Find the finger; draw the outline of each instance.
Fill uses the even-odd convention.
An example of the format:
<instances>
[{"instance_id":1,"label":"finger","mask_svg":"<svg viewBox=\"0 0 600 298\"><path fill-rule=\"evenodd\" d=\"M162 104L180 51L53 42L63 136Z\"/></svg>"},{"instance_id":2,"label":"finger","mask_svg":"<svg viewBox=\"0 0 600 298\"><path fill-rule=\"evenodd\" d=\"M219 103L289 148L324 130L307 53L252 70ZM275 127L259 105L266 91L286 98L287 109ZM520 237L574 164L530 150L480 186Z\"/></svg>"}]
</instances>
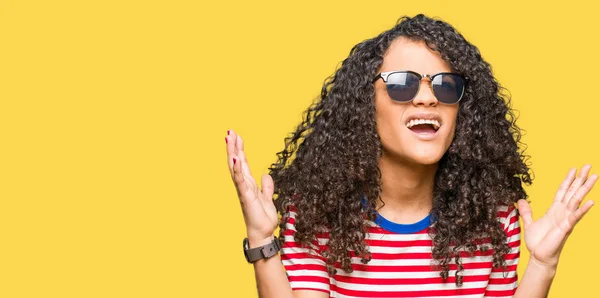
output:
<instances>
[{"instance_id":1,"label":"finger","mask_svg":"<svg viewBox=\"0 0 600 298\"><path fill-rule=\"evenodd\" d=\"M574 181L569 188L563 200L563 201L566 205L571 199L575 193L587 178L588 175L591 167L591 165L587 164L585 165L584 165Z\"/></svg>"},{"instance_id":2,"label":"finger","mask_svg":"<svg viewBox=\"0 0 600 298\"><path fill-rule=\"evenodd\" d=\"M581 186L576 192L573 196L573 197L569 202L567 205L567 209L573 211L577 209L583 199L592 188L598 178L598 174L593 174L585 181L584 185Z\"/></svg>"},{"instance_id":3,"label":"finger","mask_svg":"<svg viewBox=\"0 0 600 298\"><path fill-rule=\"evenodd\" d=\"M554 201L557 202L562 202L565 195L569 187L575 178L576 168L571 168L568 173L566 177L561 184L555 196Z\"/></svg>"},{"instance_id":4,"label":"finger","mask_svg":"<svg viewBox=\"0 0 600 298\"><path fill-rule=\"evenodd\" d=\"M236 188L241 199L241 195L247 193L249 189L247 184L246 181L246 177L243 175L241 167L241 161L240 161L238 156L233 156L232 160L233 160L234 164L233 169L234 175L233 173L233 178Z\"/></svg>"},{"instance_id":5,"label":"finger","mask_svg":"<svg viewBox=\"0 0 600 298\"><path fill-rule=\"evenodd\" d=\"M241 161L243 161L242 165L242 169L243 169L245 175L250 176L252 176L247 160L244 150L244 145L242 137L238 134L236 145L238 154L240 157Z\"/></svg>"},{"instance_id":6,"label":"finger","mask_svg":"<svg viewBox=\"0 0 600 298\"><path fill-rule=\"evenodd\" d=\"M579 208L569 216L569 221L572 227L580 221L583 217L591 208L594 204L594 202L590 200L588 200Z\"/></svg>"},{"instance_id":7,"label":"finger","mask_svg":"<svg viewBox=\"0 0 600 298\"><path fill-rule=\"evenodd\" d=\"M233 162L233 158L236 154L235 143L236 138L236 134L234 130L228 130L228 135L224 138L226 138L227 158L227 161L230 172L231 173L233 179L233 168L234 164Z\"/></svg>"},{"instance_id":8,"label":"finger","mask_svg":"<svg viewBox=\"0 0 600 298\"><path fill-rule=\"evenodd\" d=\"M524 224L524 228L527 228L533 221L532 217L532 213L530 205L525 199L519 199L517 203L517 207Z\"/></svg>"},{"instance_id":9,"label":"finger","mask_svg":"<svg viewBox=\"0 0 600 298\"><path fill-rule=\"evenodd\" d=\"M268 174L266 174L262 176L261 184L263 197L266 202L271 202L272 200L273 195L274 191L274 183L272 177Z\"/></svg>"},{"instance_id":10,"label":"finger","mask_svg":"<svg viewBox=\"0 0 600 298\"><path fill-rule=\"evenodd\" d=\"M245 144L241 135L238 135L238 143L235 144L238 146L237 150L244 154L240 157L247 163L247 158L245 154L245 150L244 146Z\"/></svg>"}]
</instances>

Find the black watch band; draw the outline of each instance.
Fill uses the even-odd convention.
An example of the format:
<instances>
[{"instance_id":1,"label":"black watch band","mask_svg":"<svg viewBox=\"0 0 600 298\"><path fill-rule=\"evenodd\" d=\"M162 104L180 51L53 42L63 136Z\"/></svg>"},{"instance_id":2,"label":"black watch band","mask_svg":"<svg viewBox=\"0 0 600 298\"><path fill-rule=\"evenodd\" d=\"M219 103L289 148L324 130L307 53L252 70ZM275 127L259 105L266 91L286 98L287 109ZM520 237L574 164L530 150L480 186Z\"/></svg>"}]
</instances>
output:
<instances>
[{"instance_id":1,"label":"black watch band","mask_svg":"<svg viewBox=\"0 0 600 298\"><path fill-rule=\"evenodd\" d=\"M274 237L272 242L268 244L254 248L249 249L249 243L248 238L245 238L243 242L244 254L246 259L248 263L253 263L261 259L267 259L277 254L281 248L278 238Z\"/></svg>"}]
</instances>

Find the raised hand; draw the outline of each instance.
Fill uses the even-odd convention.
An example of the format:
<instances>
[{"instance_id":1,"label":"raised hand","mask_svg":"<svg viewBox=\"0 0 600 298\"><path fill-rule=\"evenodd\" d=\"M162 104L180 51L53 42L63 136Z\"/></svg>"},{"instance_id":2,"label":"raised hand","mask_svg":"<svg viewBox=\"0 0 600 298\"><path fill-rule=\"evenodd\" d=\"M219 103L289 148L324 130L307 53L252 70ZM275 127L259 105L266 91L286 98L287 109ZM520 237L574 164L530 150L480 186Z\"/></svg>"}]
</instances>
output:
<instances>
[{"instance_id":1,"label":"raised hand","mask_svg":"<svg viewBox=\"0 0 600 298\"><path fill-rule=\"evenodd\" d=\"M231 176L237 191L243 214L246 226L250 247L260 246L271 242L273 238L273 234L277 226L278 222L277 212L272 200L274 189L274 185L272 177L267 174L263 175L262 180L262 190L260 190L255 180L251 174L244 151L244 146L242 137L236 134L233 130L229 130L226 137L227 161Z\"/></svg>"},{"instance_id":2,"label":"raised hand","mask_svg":"<svg viewBox=\"0 0 600 298\"><path fill-rule=\"evenodd\" d=\"M575 179L577 168L571 169L557 191L553 203L544 216L534 222L532 219L532 213L528 202L522 199L518 201L518 209L524 224L524 235L526 247L530 252L531 260L535 261L539 264L551 267L557 267L559 256L566 241L575 226L594 204L590 199L580 206L583 199L592 188L598 177L597 173L588 177L591 165L584 165Z\"/></svg>"}]
</instances>

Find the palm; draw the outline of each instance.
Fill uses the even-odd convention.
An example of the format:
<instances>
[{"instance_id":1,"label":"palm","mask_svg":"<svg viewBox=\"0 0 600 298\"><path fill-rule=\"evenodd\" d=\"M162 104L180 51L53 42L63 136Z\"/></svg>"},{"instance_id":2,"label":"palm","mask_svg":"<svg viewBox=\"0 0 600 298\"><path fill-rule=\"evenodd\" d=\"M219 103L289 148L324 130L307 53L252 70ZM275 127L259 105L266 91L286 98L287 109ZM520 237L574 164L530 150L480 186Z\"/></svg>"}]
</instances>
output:
<instances>
[{"instance_id":1,"label":"palm","mask_svg":"<svg viewBox=\"0 0 600 298\"><path fill-rule=\"evenodd\" d=\"M277 211L270 197L266 199L264 194L260 191L255 179L250 175L243 173L245 177L244 182L247 187L239 187L238 190L240 193L240 200L243 208L242 209L246 223L247 228L250 230L254 230L268 234L273 234L270 230L274 230L278 222ZM252 220L254 219L263 219L261 220ZM245 189L244 193L241 192Z\"/></svg>"},{"instance_id":2,"label":"palm","mask_svg":"<svg viewBox=\"0 0 600 298\"><path fill-rule=\"evenodd\" d=\"M526 247L530 252L532 258L542 263L552 265L556 265L561 251L568 237L577 223L593 205L593 201L587 201L584 205L580 207L580 203L593 186L599 175L594 174L588 178L590 166L586 165L582 169L578 177L575 179L575 169L571 170L557 192L553 203L544 216L533 222L530 206L525 200L519 200L518 205L519 211L524 223L524 235Z\"/></svg>"},{"instance_id":3,"label":"palm","mask_svg":"<svg viewBox=\"0 0 600 298\"><path fill-rule=\"evenodd\" d=\"M263 239L271 237L274 231L277 226L278 220L277 212L272 200L274 189L273 181L270 175L266 174L262 176L262 191L258 186L255 179L253 178L245 155L243 142L242 138L233 131L230 131L230 135L226 136L227 144L227 155L229 169L236 188L242 209L249 239Z\"/></svg>"}]
</instances>

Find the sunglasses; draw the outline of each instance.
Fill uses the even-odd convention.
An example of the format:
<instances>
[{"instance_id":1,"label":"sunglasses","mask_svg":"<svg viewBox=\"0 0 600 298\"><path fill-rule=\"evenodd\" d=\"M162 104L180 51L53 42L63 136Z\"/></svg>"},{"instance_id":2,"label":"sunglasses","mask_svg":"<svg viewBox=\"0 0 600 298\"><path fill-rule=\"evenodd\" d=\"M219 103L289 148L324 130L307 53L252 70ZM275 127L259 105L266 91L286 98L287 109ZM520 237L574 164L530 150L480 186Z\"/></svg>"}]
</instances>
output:
<instances>
[{"instance_id":1,"label":"sunglasses","mask_svg":"<svg viewBox=\"0 0 600 298\"><path fill-rule=\"evenodd\" d=\"M457 73L443 72L432 75L424 74L422 75L413 71L391 71L379 73L374 79L373 84L381 77L385 83L388 95L395 101L404 103L413 100L418 93L420 88L420 81L427 76L430 80L430 85L434 94L438 101L447 104L453 104L458 103L464 94L465 88L467 81L465 77Z\"/></svg>"}]
</instances>

